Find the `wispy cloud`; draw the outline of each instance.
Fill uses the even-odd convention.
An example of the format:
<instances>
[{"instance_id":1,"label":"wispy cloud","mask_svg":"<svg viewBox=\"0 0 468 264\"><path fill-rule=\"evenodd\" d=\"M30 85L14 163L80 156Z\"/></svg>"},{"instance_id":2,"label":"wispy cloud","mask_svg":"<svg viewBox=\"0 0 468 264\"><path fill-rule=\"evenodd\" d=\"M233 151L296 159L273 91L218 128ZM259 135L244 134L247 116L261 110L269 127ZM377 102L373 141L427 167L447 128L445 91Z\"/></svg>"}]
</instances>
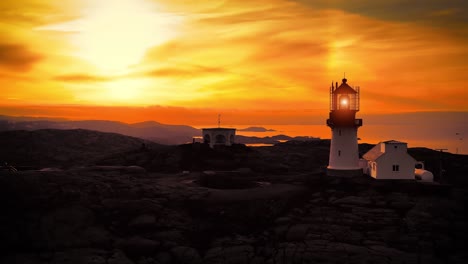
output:
<instances>
[{"instance_id":1,"label":"wispy cloud","mask_svg":"<svg viewBox=\"0 0 468 264\"><path fill-rule=\"evenodd\" d=\"M104 76L100 76L85 74L67 74L69 75L65 75L55 76L53 79L58 81L67 82L83 83L94 82L103 82L113 80L113 78L112 77Z\"/></svg>"},{"instance_id":2,"label":"wispy cloud","mask_svg":"<svg viewBox=\"0 0 468 264\"><path fill-rule=\"evenodd\" d=\"M18 26L38 26L66 21L73 19L80 15L75 11L84 5L81 1L67 0L60 1L60 3L55 1L27 0L20 1L0 1L0 22L17 25Z\"/></svg>"},{"instance_id":3,"label":"wispy cloud","mask_svg":"<svg viewBox=\"0 0 468 264\"><path fill-rule=\"evenodd\" d=\"M177 66L159 68L148 71L143 74L144 76L151 77L155 77L178 78L195 77L207 75L215 75L222 74L226 72L224 68L220 67L205 66L197 65L184 66L176 65Z\"/></svg>"},{"instance_id":4,"label":"wispy cloud","mask_svg":"<svg viewBox=\"0 0 468 264\"><path fill-rule=\"evenodd\" d=\"M0 66L7 70L20 71L25 71L30 70L35 63L42 59L40 55L35 53L31 51L25 46L21 44L0 44Z\"/></svg>"},{"instance_id":5,"label":"wispy cloud","mask_svg":"<svg viewBox=\"0 0 468 264\"><path fill-rule=\"evenodd\" d=\"M468 19L465 14L468 9L468 2L463 0L442 1L438 0L427 0L423 1L405 0L392 0L380 1L358 0L353 1L339 0L289 0L312 8L327 9L337 9L356 14L378 19L399 22L407 22L428 23L443 27L450 27L455 23L467 25ZM443 15L438 18L429 17L435 14Z\"/></svg>"}]
</instances>

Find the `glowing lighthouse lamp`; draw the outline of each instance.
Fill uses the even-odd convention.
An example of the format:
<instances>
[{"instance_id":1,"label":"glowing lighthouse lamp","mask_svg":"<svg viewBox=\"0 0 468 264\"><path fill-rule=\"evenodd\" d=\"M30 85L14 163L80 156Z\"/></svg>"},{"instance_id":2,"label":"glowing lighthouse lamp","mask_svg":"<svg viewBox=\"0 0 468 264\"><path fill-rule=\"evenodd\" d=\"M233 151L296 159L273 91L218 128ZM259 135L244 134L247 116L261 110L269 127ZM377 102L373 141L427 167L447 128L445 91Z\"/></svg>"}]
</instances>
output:
<instances>
[{"instance_id":1,"label":"glowing lighthouse lamp","mask_svg":"<svg viewBox=\"0 0 468 264\"><path fill-rule=\"evenodd\" d=\"M327 175L332 176L349 177L362 175L362 170L359 165L357 130L362 124L362 119L356 119L355 116L359 109L359 87L353 88L347 84L347 79L344 78L340 86L336 85L330 87L330 110L329 119L327 119L327 125L332 129L332 134L329 158L329 164L327 168Z\"/></svg>"}]
</instances>

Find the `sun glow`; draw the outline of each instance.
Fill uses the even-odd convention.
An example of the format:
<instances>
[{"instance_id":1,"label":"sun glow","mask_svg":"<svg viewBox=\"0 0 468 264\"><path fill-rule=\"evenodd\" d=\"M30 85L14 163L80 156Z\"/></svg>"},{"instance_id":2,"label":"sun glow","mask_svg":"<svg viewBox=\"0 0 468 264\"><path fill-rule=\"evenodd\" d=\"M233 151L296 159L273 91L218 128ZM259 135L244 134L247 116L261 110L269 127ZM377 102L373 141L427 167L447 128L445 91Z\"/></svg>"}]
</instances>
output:
<instances>
[{"instance_id":1,"label":"sun glow","mask_svg":"<svg viewBox=\"0 0 468 264\"><path fill-rule=\"evenodd\" d=\"M145 88L149 86L147 81L139 79L125 79L123 80L119 80L111 82L105 84L105 88L104 92L106 97L108 101L116 103L131 104L135 102L140 102L145 99L143 93Z\"/></svg>"},{"instance_id":2,"label":"sun glow","mask_svg":"<svg viewBox=\"0 0 468 264\"><path fill-rule=\"evenodd\" d=\"M181 17L173 14L161 12L156 4L143 0L94 0L88 2L82 13L82 17L76 20L60 24L47 26L42 29L72 32L71 39L73 44L77 47L76 56L86 60L104 72L125 70L130 66L137 63L141 60L148 48L162 44L177 36L177 28L181 21Z\"/></svg>"},{"instance_id":3,"label":"sun glow","mask_svg":"<svg viewBox=\"0 0 468 264\"><path fill-rule=\"evenodd\" d=\"M148 91L151 90L152 85L150 79L140 78L124 78L102 83L101 83L99 87L95 89L87 87L90 92L78 94L75 98L76 102L86 105L91 104L95 104L96 101L100 101L100 105L114 105L137 106L143 106L152 104L154 101L152 97L148 97ZM83 88L82 84L72 86L75 90Z\"/></svg>"}]
</instances>

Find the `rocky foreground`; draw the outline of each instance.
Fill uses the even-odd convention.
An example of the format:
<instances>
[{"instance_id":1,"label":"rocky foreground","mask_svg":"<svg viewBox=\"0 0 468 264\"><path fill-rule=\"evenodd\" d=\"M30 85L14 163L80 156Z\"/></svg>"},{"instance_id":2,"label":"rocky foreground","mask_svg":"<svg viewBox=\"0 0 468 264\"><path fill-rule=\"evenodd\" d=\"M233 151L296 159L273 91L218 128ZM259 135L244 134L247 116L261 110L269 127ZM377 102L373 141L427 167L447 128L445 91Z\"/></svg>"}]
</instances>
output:
<instances>
[{"instance_id":1,"label":"rocky foreground","mask_svg":"<svg viewBox=\"0 0 468 264\"><path fill-rule=\"evenodd\" d=\"M352 179L334 179L318 174L298 174L270 175L244 170L234 173L206 173L166 174L150 173L140 167L95 166L62 171L22 172L15 174L0 172L0 202L2 210L0 217L0 263L88 263L103 264L230 263L467 263L468 223L465 209L467 190L447 185L431 185L413 182L376 181L364 177ZM227 182L240 189L231 189Z\"/></svg>"}]
</instances>

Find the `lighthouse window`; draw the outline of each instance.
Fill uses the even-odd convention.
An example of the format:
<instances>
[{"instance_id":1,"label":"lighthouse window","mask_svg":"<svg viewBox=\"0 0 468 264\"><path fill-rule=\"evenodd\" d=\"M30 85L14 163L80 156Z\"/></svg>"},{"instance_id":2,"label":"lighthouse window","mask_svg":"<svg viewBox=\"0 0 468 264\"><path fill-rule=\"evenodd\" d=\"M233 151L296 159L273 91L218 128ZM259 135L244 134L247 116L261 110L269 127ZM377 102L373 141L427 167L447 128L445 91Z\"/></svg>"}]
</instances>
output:
<instances>
[{"instance_id":1,"label":"lighthouse window","mask_svg":"<svg viewBox=\"0 0 468 264\"><path fill-rule=\"evenodd\" d=\"M399 165L393 165L393 170L394 172L398 172L399 170Z\"/></svg>"},{"instance_id":2,"label":"lighthouse window","mask_svg":"<svg viewBox=\"0 0 468 264\"><path fill-rule=\"evenodd\" d=\"M338 156L341 156L341 150L338 151Z\"/></svg>"}]
</instances>

